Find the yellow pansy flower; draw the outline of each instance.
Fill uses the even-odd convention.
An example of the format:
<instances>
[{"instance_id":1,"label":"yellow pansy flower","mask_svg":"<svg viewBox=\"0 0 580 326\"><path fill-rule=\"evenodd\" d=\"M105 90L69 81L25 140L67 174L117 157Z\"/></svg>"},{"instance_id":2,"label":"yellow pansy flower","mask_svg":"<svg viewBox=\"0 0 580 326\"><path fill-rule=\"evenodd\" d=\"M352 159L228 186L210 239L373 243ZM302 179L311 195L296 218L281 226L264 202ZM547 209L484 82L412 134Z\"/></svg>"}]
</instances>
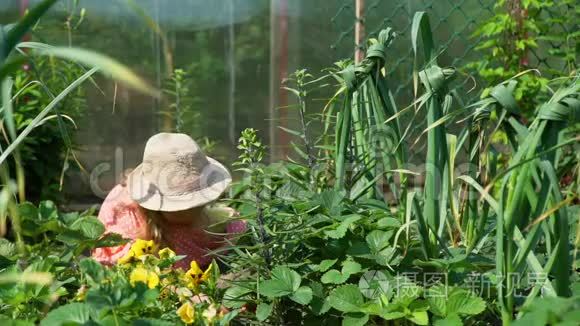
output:
<instances>
[{"instance_id":1,"label":"yellow pansy flower","mask_svg":"<svg viewBox=\"0 0 580 326\"><path fill-rule=\"evenodd\" d=\"M190 262L190 269L185 273L193 276L194 275L201 275L203 274L203 270L199 267L198 263L194 260Z\"/></svg>"},{"instance_id":2,"label":"yellow pansy flower","mask_svg":"<svg viewBox=\"0 0 580 326\"><path fill-rule=\"evenodd\" d=\"M185 324L192 324L195 320L195 311L193 306L190 302L186 302L177 310L177 314Z\"/></svg>"},{"instance_id":3,"label":"yellow pansy flower","mask_svg":"<svg viewBox=\"0 0 580 326\"><path fill-rule=\"evenodd\" d=\"M188 282L188 287L193 288L197 287L199 284L208 280L211 274L213 264L210 264L206 270L204 271L200 268L196 261L192 261L190 264L190 269L185 273L185 277Z\"/></svg>"},{"instance_id":4,"label":"yellow pansy flower","mask_svg":"<svg viewBox=\"0 0 580 326\"><path fill-rule=\"evenodd\" d=\"M152 240L148 240L137 239L133 245L132 245L131 249L134 253L136 258L140 258L142 256L150 254L154 254L156 250L156 246L154 241Z\"/></svg>"},{"instance_id":5,"label":"yellow pansy flower","mask_svg":"<svg viewBox=\"0 0 580 326\"><path fill-rule=\"evenodd\" d=\"M158 252L158 254L160 259L167 259L175 257L176 255L174 251L167 247L162 249Z\"/></svg>"},{"instance_id":6,"label":"yellow pansy flower","mask_svg":"<svg viewBox=\"0 0 580 326\"><path fill-rule=\"evenodd\" d=\"M133 287L138 282L143 282L151 289L155 288L159 283L159 278L157 274L142 267L137 267L131 272L130 277L130 282Z\"/></svg>"},{"instance_id":7,"label":"yellow pansy flower","mask_svg":"<svg viewBox=\"0 0 580 326\"><path fill-rule=\"evenodd\" d=\"M155 241L149 240L136 239L132 245L128 253L124 256L118 260L118 264L126 264L131 262L135 259L140 259L141 257L155 253L156 249Z\"/></svg>"}]
</instances>

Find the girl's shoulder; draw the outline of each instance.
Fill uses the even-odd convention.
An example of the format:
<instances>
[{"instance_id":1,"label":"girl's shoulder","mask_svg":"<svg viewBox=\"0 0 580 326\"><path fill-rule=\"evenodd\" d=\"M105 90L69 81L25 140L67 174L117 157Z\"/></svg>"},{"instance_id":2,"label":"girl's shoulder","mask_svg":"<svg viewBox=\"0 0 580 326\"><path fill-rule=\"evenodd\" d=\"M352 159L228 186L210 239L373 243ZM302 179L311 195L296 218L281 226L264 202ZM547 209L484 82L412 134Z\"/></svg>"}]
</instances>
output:
<instances>
[{"instance_id":1,"label":"girl's shoulder","mask_svg":"<svg viewBox=\"0 0 580 326\"><path fill-rule=\"evenodd\" d=\"M99 211L98 217L106 227L113 226L125 226L133 227L137 226L141 227L145 224L146 218L136 202L130 197L129 193L124 185L120 184L114 187L109 193L102 204Z\"/></svg>"},{"instance_id":2,"label":"girl's shoulder","mask_svg":"<svg viewBox=\"0 0 580 326\"><path fill-rule=\"evenodd\" d=\"M110 190L102 205L102 207L123 205L128 206L139 206L130 196L127 187L123 184L118 184Z\"/></svg>"}]
</instances>

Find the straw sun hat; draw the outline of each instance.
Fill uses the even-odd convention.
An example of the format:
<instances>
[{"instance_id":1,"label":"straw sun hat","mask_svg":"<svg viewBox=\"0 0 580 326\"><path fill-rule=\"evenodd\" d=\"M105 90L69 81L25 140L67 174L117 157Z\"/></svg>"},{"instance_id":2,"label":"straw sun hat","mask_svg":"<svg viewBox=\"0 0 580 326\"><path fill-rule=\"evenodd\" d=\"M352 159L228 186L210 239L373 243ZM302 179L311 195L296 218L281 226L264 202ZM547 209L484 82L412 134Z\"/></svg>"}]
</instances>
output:
<instances>
[{"instance_id":1,"label":"straw sun hat","mask_svg":"<svg viewBox=\"0 0 580 326\"><path fill-rule=\"evenodd\" d=\"M130 195L139 205L147 209L167 212L184 210L205 205L217 199L224 192L231 182L231 176L228 170L219 162L205 155L195 141L187 135L178 133L160 133L151 137L146 144L143 157L143 162L132 171L128 176L127 184Z\"/></svg>"}]
</instances>

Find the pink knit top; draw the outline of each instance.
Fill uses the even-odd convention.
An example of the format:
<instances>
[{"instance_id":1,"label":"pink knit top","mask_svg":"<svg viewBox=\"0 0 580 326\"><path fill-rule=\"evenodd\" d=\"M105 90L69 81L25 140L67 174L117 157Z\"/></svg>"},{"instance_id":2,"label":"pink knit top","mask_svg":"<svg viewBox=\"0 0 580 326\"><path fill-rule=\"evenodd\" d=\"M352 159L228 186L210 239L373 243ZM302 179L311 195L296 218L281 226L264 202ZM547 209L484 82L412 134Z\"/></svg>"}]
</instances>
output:
<instances>
[{"instance_id":1,"label":"pink knit top","mask_svg":"<svg viewBox=\"0 0 580 326\"><path fill-rule=\"evenodd\" d=\"M126 238L151 240L147 219L135 201L131 199L126 187L117 184L109 193L102 205L98 217L104 225L107 233L117 233ZM187 269L193 259L201 266L207 266L213 258L208 255L208 251L219 248L225 244L224 237L210 234L202 228L186 227L182 224L176 225L169 224L163 226L163 237L169 247L178 255L183 255L187 257L175 263L175 267ZM92 256L98 261L104 264L114 264L117 260L126 255L131 246L132 241L122 246L98 248L93 251ZM240 220L227 223L226 234L240 233L245 231L246 227L245 222ZM231 216L235 215L235 210L226 208L231 211Z\"/></svg>"}]
</instances>

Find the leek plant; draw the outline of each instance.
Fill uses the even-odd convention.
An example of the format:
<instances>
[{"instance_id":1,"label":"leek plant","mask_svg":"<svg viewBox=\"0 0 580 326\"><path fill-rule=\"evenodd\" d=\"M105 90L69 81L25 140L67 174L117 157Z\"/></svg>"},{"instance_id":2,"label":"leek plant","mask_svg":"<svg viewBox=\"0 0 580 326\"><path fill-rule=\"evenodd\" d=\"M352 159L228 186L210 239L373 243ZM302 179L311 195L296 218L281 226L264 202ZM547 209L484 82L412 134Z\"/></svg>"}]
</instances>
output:
<instances>
[{"instance_id":1,"label":"leek plant","mask_svg":"<svg viewBox=\"0 0 580 326\"><path fill-rule=\"evenodd\" d=\"M414 18L412 28L412 39L415 56L415 66L414 73L415 87L417 87L417 78L419 78L425 90L425 94L418 105L427 105L427 122L429 126L427 133L427 148L424 192L422 216L418 218L426 258L437 258L442 244L444 227L446 221L447 211L446 203L448 198L449 180L449 156L445 124L436 124L451 108L452 98L448 90L448 83L454 77L455 72L453 68L442 68L437 65L437 59L428 16L423 12L417 12ZM417 72L417 52L419 36L422 38L423 44L425 67L422 71Z\"/></svg>"},{"instance_id":2,"label":"leek plant","mask_svg":"<svg viewBox=\"0 0 580 326\"><path fill-rule=\"evenodd\" d=\"M364 61L357 65L342 65L340 73L335 76L342 84L329 105L329 112L336 112L335 141L335 188L348 190L353 201L363 196L371 198L381 197L377 183L385 171L405 171L405 154L400 145L407 141L412 122L404 131L399 127L401 115L411 110L416 118L418 112L425 110L427 126L419 137L426 133L425 183L421 195L406 188L406 184L390 184L398 194L407 194L399 207L400 215L405 217L404 226L409 234L409 225L416 224L424 257L429 262L444 256L452 257L449 246L463 246L466 256L477 254L491 234L495 236L495 281L498 301L504 324L509 324L516 316L515 292L519 286L514 278L527 272L547 275L546 281L535 283L520 309L526 309L538 295L569 297L572 262L570 256L567 206L579 197L575 192L564 193L560 185L557 172L562 163L562 148L579 142L579 137L566 131L580 120L580 85L577 77L554 93L550 100L539 107L535 119L528 127L518 120L520 110L514 94L520 74L494 87L479 101L465 106L449 87L456 69L439 67L428 18L423 11L414 16L411 33L415 62L413 74L415 98L408 107L397 112L384 78L386 52L393 35L389 29L382 31L377 40L373 40ZM510 159L503 171L491 143L491 137L498 129L506 133L511 153L503 153ZM465 175L454 177L456 159L461 151L466 151L469 165ZM457 136L449 133L447 124L462 115L468 126ZM383 128L394 131L374 144L373 131ZM382 155L372 156L377 147ZM419 95L420 84L424 94ZM419 66L420 57L425 61Z\"/></svg>"},{"instance_id":3,"label":"leek plant","mask_svg":"<svg viewBox=\"0 0 580 326\"><path fill-rule=\"evenodd\" d=\"M555 92L550 100L537 109L537 116L528 128L518 121L518 107L514 96L517 80L511 79L493 88L489 96L460 110L450 111L453 98L448 92L446 84L453 73L453 69L442 69L437 66L428 20L424 13L417 13L413 23L412 34L414 50L419 33L422 38L426 68L417 74L425 89L427 97L417 100L419 106L427 104L427 143L426 176L423 205L423 215L417 215L419 229L427 256L431 258L437 257L439 248L447 245L443 236L443 224L454 208L448 199L450 165L445 163L454 157L448 146L454 137L446 136L445 122L465 110L473 111L468 118L470 126L459 136L461 145L469 138L467 150L471 164L467 175L459 177L479 190L482 199L477 198L477 192L469 191L464 208L460 215L460 228L468 254L482 238L491 207L495 216L497 293L504 324L509 324L514 317L516 284L514 276L522 275L526 271L550 276L545 282L535 285L522 307L529 305L542 289L544 294L550 296L570 296L570 257L567 210L562 208L576 198L578 194L569 194L567 198L563 198L556 172L558 167L563 146L578 142L579 137L563 139L568 126L580 120L579 84L577 78L570 85ZM498 118L496 129L501 128L506 132L513 154L510 159L506 170L498 173L495 162L488 164L485 172L481 167L482 153L489 157L494 157L488 153L489 141L484 139L483 132L493 110ZM548 259L543 264L537 253L545 252ZM495 185L501 186L496 194L491 191ZM482 188L485 174L488 184Z\"/></svg>"},{"instance_id":4,"label":"leek plant","mask_svg":"<svg viewBox=\"0 0 580 326\"><path fill-rule=\"evenodd\" d=\"M528 128L517 120L518 109L514 94L518 81L511 79L494 87L489 96L467 107L474 110L471 116L471 131L484 130L493 112L498 117L495 129L501 128L507 135L513 154L505 171L498 172L492 164L488 166L488 184L483 188L481 175L483 171L470 170L468 175L458 177L479 191L481 199L476 199L475 192L469 192L468 207L463 216L468 234L467 242L469 252L482 236L489 208L495 213L497 294L504 324L509 324L514 317L515 303L516 279L526 271L552 276L535 286L527 297L522 307L527 307L543 288L544 296L570 296L570 275L571 265L569 247L568 218L565 206L577 198L577 194L571 193L564 200L556 171L559 166L562 147L578 142L578 136L565 138L567 128L580 120L579 84L577 78L568 86L557 90L548 102L538 108L536 117ZM479 135L471 135L469 148L472 160L478 160L488 147ZM539 256L542 252L548 257L542 266ZM499 191L493 194L492 187L500 186ZM481 203L483 207L478 210L477 206Z\"/></svg>"},{"instance_id":5,"label":"leek plant","mask_svg":"<svg viewBox=\"0 0 580 326\"><path fill-rule=\"evenodd\" d=\"M391 28L380 32L378 39L371 39L366 58L358 64L339 64L340 72L333 74L341 86L328 105L327 122L336 114L335 137L334 151L335 155L335 188L350 191L350 198L355 199L365 196L372 198L382 199L383 189L377 186L385 178L396 198L404 198L398 189L406 189L406 178L404 166L406 156L404 146L400 146L401 133L398 119L383 123L388 119L396 115L397 109L391 92L388 87L385 76L386 52L395 35ZM397 173L400 178L400 187L397 188L394 182L393 173Z\"/></svg>"},{"instance_id":6,"label":"leek plant","mask_svg":"<svg viewBox=\"0 0 580 326\"><path fill-rule=\"evenodd\" d=\"M578 195L572 193L564 200L556 174L563 145L578 142L579 138L561 139L568 124L580 121L580 102L579 97L580 85L576 79L572 84L555 92L549 101L540 106L537 116L528 128L521 125L512 117L508 119L506 131L510 133L516 150L509 162L507 170L496 177L501 176L501 187L495 199L489 196L486 189L481 189L485 198L496 213L496 238L497 248L496 257L498 284L498 297L501 308L504 324L508 324L513 317L515 302L514 293L516 285L511 275L520 274L527 270L552 276L546 280L544 284L539 284L531 291L522 307L526 307L537 296L542 288L546 296L570 296L570 275L571 263L570 258L567 209L562 209ZM543 265L537 255L543 251L547 258ZM503 104L501 108L510 108Z\"/></svg>"}]
</instances>

